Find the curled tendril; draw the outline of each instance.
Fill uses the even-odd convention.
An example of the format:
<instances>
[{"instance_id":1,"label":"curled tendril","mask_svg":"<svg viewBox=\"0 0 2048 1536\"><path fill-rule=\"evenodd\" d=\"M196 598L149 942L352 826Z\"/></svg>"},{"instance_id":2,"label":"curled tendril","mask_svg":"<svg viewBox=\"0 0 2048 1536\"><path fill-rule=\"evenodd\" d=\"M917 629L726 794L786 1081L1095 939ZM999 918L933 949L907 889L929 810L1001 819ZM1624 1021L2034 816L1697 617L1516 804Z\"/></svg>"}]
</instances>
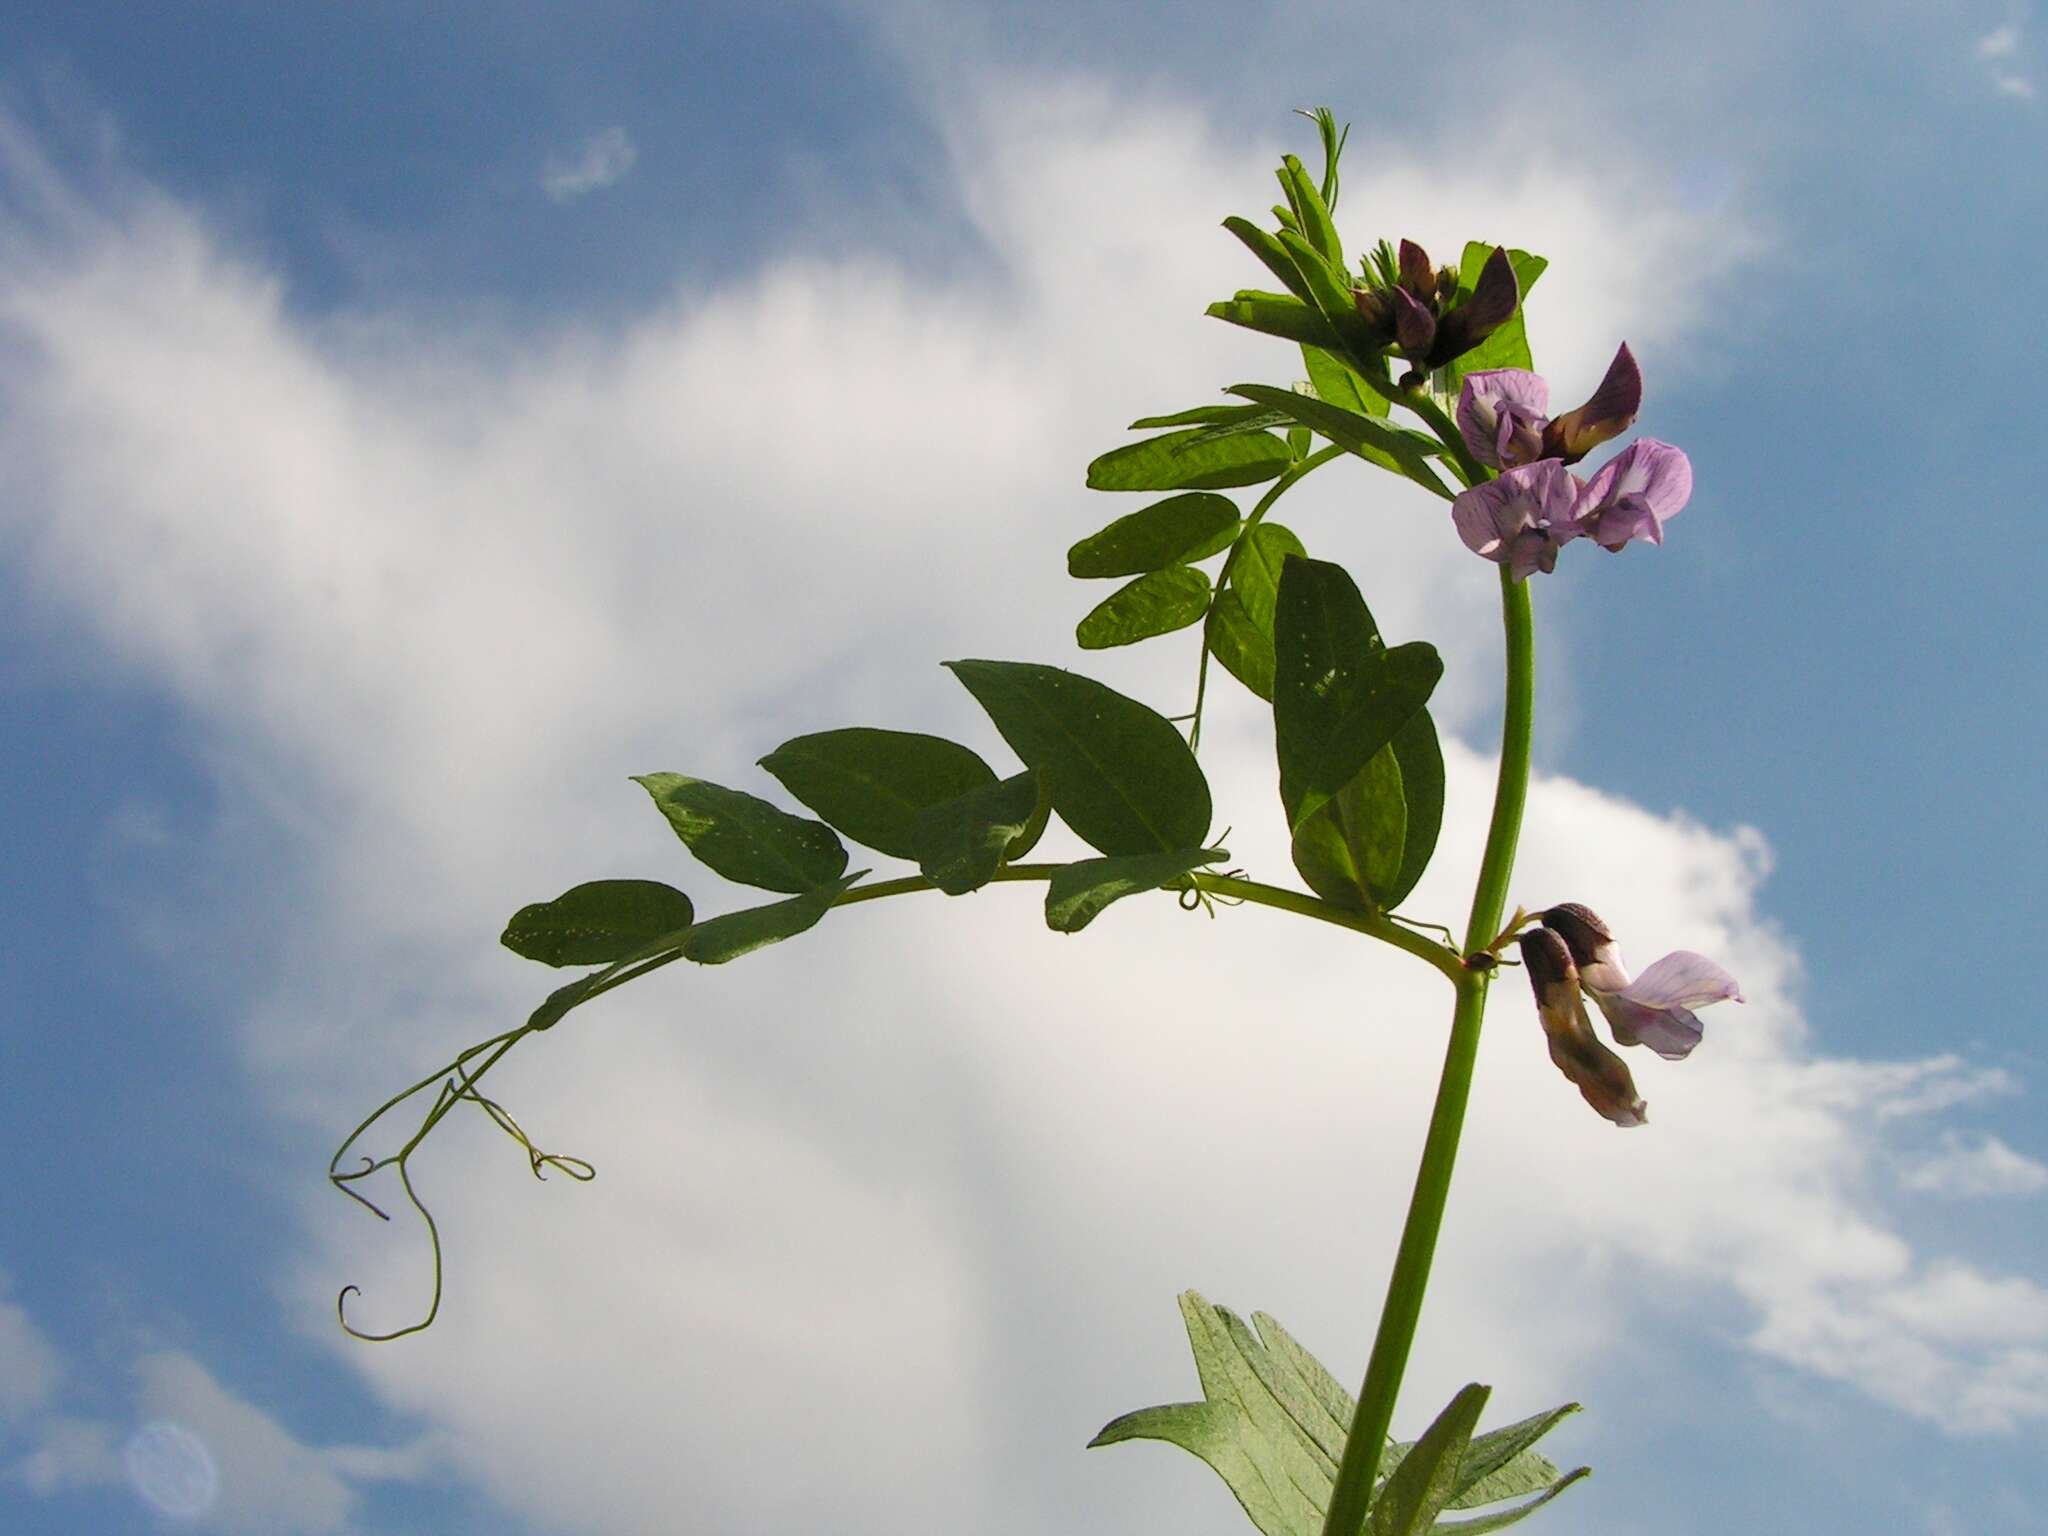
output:
<instances>
[{"instance_id":1,"label":"curled tendril","mask_svg":"<svg viewBox=\"0 0 2048 1536\"><path fill-rule=\"evenodd\" d=\"M387 1342L425 1330L437 1317L444 1290L443 1251L435 1216L419 1197L410 1176L409 1159L445 1116L465 1099L478 1105L499 1128L523 1147L535 1178L545 1179L544 1168L554 1167L582 1183L595 1177L595 1168L581 1159L540 1151L504 1107L479 1093L476 1084L522 1037L540 1027L531 1023L468 1048L444 1066L388 1100L351 1132L331 1158L328 1176L333 1185L382 1220L391 1220L388 1212L352 1186L386 1168L395 1168L407 1202L421 1219L429 1237L433 1274L431 1299L423 1318L389 1332L373 1333L356 1328L345 1314L349 1297L363 1294L359 1285L345 1285L336 1297L337 1318L344 1332L364 1342ZM380 1158L358 1153L362 1166L345 1172L340 1167L354 1145L380 1121L430 1087L438 1090L422 1122L397 1152ZM485 1058L472 1070L469 1064L480 1056Z\"/></svg>"}]
</instances>

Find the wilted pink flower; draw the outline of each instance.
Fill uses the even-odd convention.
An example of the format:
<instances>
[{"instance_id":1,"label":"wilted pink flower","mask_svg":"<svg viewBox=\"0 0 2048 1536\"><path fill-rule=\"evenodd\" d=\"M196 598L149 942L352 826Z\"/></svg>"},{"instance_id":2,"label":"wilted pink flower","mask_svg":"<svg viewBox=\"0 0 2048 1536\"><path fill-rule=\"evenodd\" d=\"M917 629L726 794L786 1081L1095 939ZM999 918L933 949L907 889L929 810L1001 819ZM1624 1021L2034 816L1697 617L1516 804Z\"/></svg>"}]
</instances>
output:
<instances>
[{"instance_id":1,"label":"wilted pink flower","mask_svg":"<svg viewBox=\"0 0 2048 1536\"><path fill-rule=\"evenodd\" d=\"M1737 980L1713 960L1688 950L1666 954L1631 981L1611 933L1599 917L1580 904L1557 905L1538 915L1542 924L1564 940L1582 986L1603 1012L1617 1042L1625 1046L1644 1044L1666 1059L1683 1060L1702 1039L1703 1027L1691 1009L1726 1000L1743 1001Z\"/></svg>"},{"instance_id":2,"label":"wilted pink flower","mask_svg":"<svg viewBox=\"0 0 2048 1536\"><path fill-rule=\"evenodd\" d=\"M1627 1065L1594 1035L1583 1000L1581 974L1563 937L1550 927L1535 927L1524 932L1517 941L1529 976L1553 1063L1575 1084L1589 1105L1610 1122L1627 1129L1647 1123L1646 1105L1637 1092Z\"/></svg>"}]
</instances>

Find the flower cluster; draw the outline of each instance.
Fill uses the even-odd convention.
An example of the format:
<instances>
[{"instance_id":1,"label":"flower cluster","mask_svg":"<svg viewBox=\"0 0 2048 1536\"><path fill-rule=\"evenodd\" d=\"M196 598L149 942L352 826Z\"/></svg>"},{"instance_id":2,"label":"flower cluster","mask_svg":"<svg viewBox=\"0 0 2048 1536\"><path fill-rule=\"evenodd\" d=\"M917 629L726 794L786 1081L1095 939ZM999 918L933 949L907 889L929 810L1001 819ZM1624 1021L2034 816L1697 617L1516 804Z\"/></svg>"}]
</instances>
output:
<instances>
[{"instance_id":1,"label":"flower cluster","mask_svg":"<svg viewBox=\"0 0 2048 1536\"><path fill-rule=\"evenodd\" d=\"M1682 450L1662 442L1640 438L1584 481L1567 468L1632 424L1641 405L1642 379L1634 358L1624 343L1595 393L1582 405L1554 419L1548 415L1548 384L1538 375L1522 369L1487 370L1466 375L1457 411L1457 427L1476 461L1502 473L1460 494L1452 504L1453 521L1466 545L1487 559L1507 564L1517 581L1537 570L1553 571L1560 547L1582 535L1614 553L1638 537L1661 545L1664 522L1682 510L1692 494L1692 467Z\"/></svg>"},{"instance_id":2,"label":"flower cluster","mask_svg":"<svg viewBox=\"0 0 2048 1536\"><path fill-rule=\"evenodd\" d=\"M1622 1127L1646 1124L1646 1107L1623 1060L1594 1035L1584 1002L1589 994L1605 1016L1616 1043L1624 1046L1645 1045L1665 1059L1683 1060L1702 1039L1702 1025L1691 1009L1719 1001L1743 999L1736 979L1714 961L1686 950L1667 954L1631 980L1609 928L1590 910L1578 904L1562 904L1536 914L1540 925L1523 932L1518 941L1553 1061L1600 1115Z\"/></svg>"},{"instance_id":3,"label":"flower cluster","mask_svg":"<svg viewBox=\"0 0 2048 1536\"><path fill-rule=\"evenodd\" d=\"M1378 257L1387 269L1377 276L1381 286L1354 289L1352 297L1360 317L1380 344L1393 347L1414 366L1402 385L1419 384L1429 373L1471 350L1514 315L1521 299L1519 284L1506 249L1496 246L1479 273L1472 293L1458 300L1459 275L1455 268L1436 269L1422 246L1404 238L1397 257Z\"/></svg>"}]
</instances>

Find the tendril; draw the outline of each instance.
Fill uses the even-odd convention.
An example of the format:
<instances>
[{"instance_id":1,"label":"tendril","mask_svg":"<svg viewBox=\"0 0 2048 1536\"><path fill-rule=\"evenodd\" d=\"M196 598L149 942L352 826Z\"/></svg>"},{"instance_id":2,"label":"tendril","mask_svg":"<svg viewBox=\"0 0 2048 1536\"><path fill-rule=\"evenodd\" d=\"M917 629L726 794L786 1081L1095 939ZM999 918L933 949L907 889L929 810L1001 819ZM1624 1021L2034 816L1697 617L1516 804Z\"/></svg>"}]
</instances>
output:
<instances>
[{"instance_id":1,"label":"tendril","mask_svg":"<svg viewBox=\"0 0 2048 1536\"><path fill-rule=\"evenodd\" d=\"M348 1299L363 1294L359 1285L345 1285L336 1297L337 1318L344 1332L363 1342L387 1342L423 1331L436 1320L444 1292L444 1254L436 1220L412 1184L409 1163L413 1154L457 1103L471 1101L524 1150L535 1178L544 1180L546 1168L555 1168L581 1183L595 1178L596 1169L583 1159L541 1151L503 1106L479 1093L477 1083L524 1036L555 1021L529 1023L465 1049L440 1068L389 1099L349 1133L331 1158L327 1177L334 1186L383 1221L392 1219L387 1211L352 1186L387 1168L395 1168L406 1200L424 1224L429 1240L432 1264L432 1291L426 1312L418 1321L387 1332L368 1332L354 1326L347 1317ZM357 1152L362 1166L343 1172L340 1165L360 1139L400 1107L431 1088L436 1090L433 1102L416 1129L396 1152L379 1158Z\"/></svg>"}]
</instances>

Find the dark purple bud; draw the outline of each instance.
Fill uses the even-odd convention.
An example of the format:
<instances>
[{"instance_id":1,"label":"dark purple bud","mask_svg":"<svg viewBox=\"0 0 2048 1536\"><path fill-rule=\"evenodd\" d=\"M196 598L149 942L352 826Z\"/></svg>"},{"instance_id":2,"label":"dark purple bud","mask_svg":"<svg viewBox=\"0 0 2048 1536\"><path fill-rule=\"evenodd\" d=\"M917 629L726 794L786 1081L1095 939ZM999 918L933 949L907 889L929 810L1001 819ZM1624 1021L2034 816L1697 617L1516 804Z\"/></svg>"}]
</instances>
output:
<instances>
[{"instance_id":1,"label":"dark purple bud","mask_svg":"<svg viewBox=\"0 0 2048 1536\"><path fill-rule=\"evenodd\" d=\"M1391 290L1396 340L1404 353L1418 356L1428 352L1438 329L1437 318L1403 286Z\"/></svg>"},{"instance_id":2,"label":"dark purple bud","mask_svg":"<svg viewBox=\"0 0 2048 1536\"><path fill-rule=\"evenodd\" d=\"M1515 313L1520 301L1519 283L1504 247L1496 247L1481 271L1473 293L1465 302L1443 317L1426 360L1427 367L1435 368L1458 357L1482 341Z\"/></svg>"},{"instance_id":3,"label":"dark purple bud","mask_svg":"<svg viewBox=\"0 0 2048 1536\"><path fill-rule=\"evenodd\" d=\"M1625 342L1619 349L1600 385L1583 405L1550 421L1544 437L1544 455L1560 457L1570 464L1583 458L1592 448L1622 433L1634 422L1641 406L1642 380L1636 361Z\"/></svg>"},{"instance_id":4,"label":"dark purple bud","mask_svg":"<svg viewBox=\"0 0 2048 1536\"><path fill-rule=\"evenodd\" d=\"M1387 292L1382 290L1354 289L1352 295L1355 308L1363 321L1379 337L1392 337L1394 325L1391 301Z\"/></svg>"},{"instance_id":5,"label":"dark purple bud","mask_svg":"<svg viewBox=\"0 0 2048 1536\"><path fill-rule=\"evenodd\" d=\"M1559 934L1567 945L1584 989L1595 994L1620 990L1628 985L1629 978L1610 930L1599 917L1583 905L1569 903L1552 907L1538 915L1544 926Z\"/></svg>"},{"instance_id":6,"label":"dark purple bud","mask_svg":"<svg viewBox=\"0 0 2048 1536\"><path fill-rule=\"evenodd\" d=\"M1437 284L1437 275L1425 250L1416 243L1403 239L1399 249L1400 287L1407 289L1417 300L1428 301L1434 297Z\"/></svg>"}]
</instances>

